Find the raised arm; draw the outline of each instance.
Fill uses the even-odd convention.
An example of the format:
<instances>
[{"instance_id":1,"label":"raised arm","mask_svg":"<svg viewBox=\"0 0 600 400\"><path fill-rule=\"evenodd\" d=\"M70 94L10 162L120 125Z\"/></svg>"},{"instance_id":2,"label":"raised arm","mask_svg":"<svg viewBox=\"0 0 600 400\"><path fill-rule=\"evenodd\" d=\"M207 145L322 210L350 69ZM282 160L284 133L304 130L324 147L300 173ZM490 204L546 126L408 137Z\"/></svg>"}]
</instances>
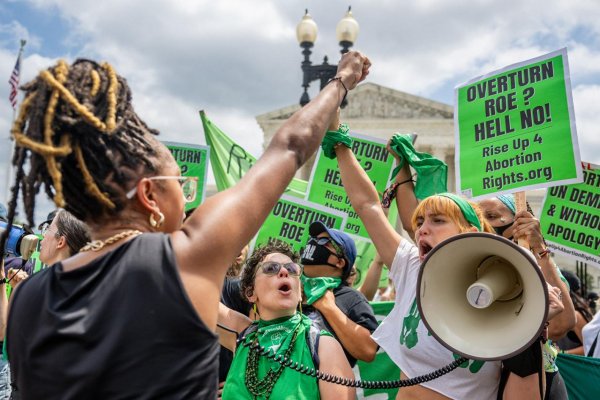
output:
<instances>
[{"instance_id":1,"label":"raised arm","mask_svg":"<svg viewBox=\"0 0 600 400\"><path fill-rule=\"evenodd\" d=\"M400 241L404 240L399 233L396 232L389 222L381 206L379 197L373 184L366 173L360 165L351 149L342 145L338 145L335 149L343 184L352 206L365 226L367 231L383 261L387 266L391 265Z\"/></svg>"},{"instance_id":2,"label":"raised arm","mask_svg":"<svg viewBox=\"0 0 600 400\"><path fill-rule=\"evenodd\" d=\"M418 205L418 201L415 195L411 172L408 162L404 162L404 165L394 179L394 183L398 184L396 188L396 204L398 212L403 228L414 241L414 231L412 227L412 216ZM391 149L390 145L391 139L388 141L387 148L388 152L393 156L396 162L396 165L399 165L401 161L399 156Z\"/></svg>"},{"instance_id":3,"label":"raised arm","mask_svg":"<svg viewBox=\"0 0 600 400\"><path fill-rule=\"evenodd\" d=\"M280 128L259 160L234 187L209 198L188 219L181 230L172 235L174 249L184 285L196 309L209 327L214 327L216 323L216 307L223 278L231 260L235 258L243 246L250 241L290 182L298 168L315 152L329 124L346 93L346 89L351 90L366 77L370 64L367 58L358 52L352 51L343 56L338 66L337 78L329 84L308 104L298 111Z\"/></svg>"},{"instance_id":4,"label":"raised arm","mask_svg":"<svg viewBox=\"0 0 600 400\"><path fill-rule=\"evenodd\" d=\"M383 261L377 252L373 260L370 264L367 271L365 278L362 284L358 290L370 301L372 301L378 289L382 271L384 266Z\"/></svg>"}]
</instances>

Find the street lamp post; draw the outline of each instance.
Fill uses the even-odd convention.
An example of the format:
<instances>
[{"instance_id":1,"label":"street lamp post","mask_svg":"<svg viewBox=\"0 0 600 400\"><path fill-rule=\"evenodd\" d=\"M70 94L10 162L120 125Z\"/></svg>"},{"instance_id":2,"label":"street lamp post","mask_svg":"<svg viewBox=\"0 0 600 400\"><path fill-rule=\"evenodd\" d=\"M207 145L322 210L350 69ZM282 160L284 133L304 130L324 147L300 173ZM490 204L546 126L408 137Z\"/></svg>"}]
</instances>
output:
<instances>
[{"instance_id":1,"label":"street lamp post","mask_svg":"<svg viewBox=\"0 0 600 400\"><path fill-rule=\"evenodd\" d=\"M332 65L328 63L328 58L326 55L322 64L313 66L310 60L311 50L317 37L318 27L306 9L305 14L296 29L297 39L303 51L304 59L301 64L303 75L303 84L304 91L300 99L300 105L303 106L308 103L310 99L307 91L311 81L320 80L320 91L325 86L330 79L334 77L337 70L337 65ZM336 27L336 36L341 48L341 54L347 53L356 40L359 31L359 27L357 22L352 15L351 8L349 6L347 13L338 23ZM343 108L347 103L345 98L341 105Z\"/></svg>"}]
</instances>

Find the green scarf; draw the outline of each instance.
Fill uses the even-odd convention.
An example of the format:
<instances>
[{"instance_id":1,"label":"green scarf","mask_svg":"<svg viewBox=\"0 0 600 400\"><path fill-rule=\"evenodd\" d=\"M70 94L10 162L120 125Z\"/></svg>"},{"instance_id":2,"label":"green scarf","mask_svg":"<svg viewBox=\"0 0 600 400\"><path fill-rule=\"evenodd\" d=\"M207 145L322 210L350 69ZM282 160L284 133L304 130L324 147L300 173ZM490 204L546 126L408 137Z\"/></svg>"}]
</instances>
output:
<instances>
[{"instance_id":1,"label":"green scarf","mask_svg":"<svg viewBox=\"0 0 600 400\"><path fill-rule=\"evenodd\" d=\"M303 287L304 292L306 296L306 304L311 305L316 301L324 295L326 291L330 289L334 289L340 286L341 282L341 278L337 277L322 277L310 278L303 274L301 276L301 280Z\"/></svg>"},{"instance_id":2,"label":"green scarf","mask_svg":"<svg viewBox=\"0 0 600 400\"><path fill-rule=\"evenodd\" d=\"M335 159L336 157L335 148L338 144L342 144L350 148L352 148L353 139L349 135L349 128L347 124L341 123L337 131L328 131L324 137L321 146L325 156L331 159Z\"/></svg>"},{"instance_id":3,"label":"green scarf","mask_svg":"<svg viewBox=\"0 0 600 400\"><path fill-rule=\"evenodd\" d=\"M447 191L447 165L442 161L426 153L419 152L414 149L410 135L405 134L403 135L397 134L392 137L390 145L391 149L400 157L400 162L393 172L393 177L395 177L403 166L405 161L416 170L417 176L415 190L415 196L421 200L431 195Z\"/></svg>"},{"instance_id":4,"label":"green scarf","mask_svg":"<svg viewBox=\"0 0 600 400\"><path fill-rule=\"evenodd\" d=\"M314 378L282 366L278 362L272 361L239 343L229 372L226 381L222 396L222 400L259 399L319 399L318 381ZM284 317L269 321L260 320L256 322L257 330L251 333L245 338L245 342L250 343L256 342L265 348L270 349L278 355L286 355L293 360L311 368L315 368L310 349L307 343L306 336L312 321L306 316L297 313L290 317ZM251 366L258 356L257 371L253 372ZM254 386L253 391L247 386Z\"/></svg>"}]
</instances>

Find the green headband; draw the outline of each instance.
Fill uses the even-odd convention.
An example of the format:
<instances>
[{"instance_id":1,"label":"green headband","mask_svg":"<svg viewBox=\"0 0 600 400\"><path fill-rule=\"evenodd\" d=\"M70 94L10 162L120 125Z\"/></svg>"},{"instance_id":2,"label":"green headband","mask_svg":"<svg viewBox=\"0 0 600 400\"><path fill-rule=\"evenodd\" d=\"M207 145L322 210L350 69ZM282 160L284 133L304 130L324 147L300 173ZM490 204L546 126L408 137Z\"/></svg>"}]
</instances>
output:
<instances>
[{"instance_id":1,"label":"green headband","mask_svg":"<svg viewBox=\"0 0 600 400\"><path fill-rule=\"evenodd\" d=\"M448 198L454 202L458 206L466 220L472 225L478 229L478 231L482 231L481 224L477 215L475 211L469 202L458 196L454 194L450 193L441 193L436 195Z\"/></svg>"}]
</instances>

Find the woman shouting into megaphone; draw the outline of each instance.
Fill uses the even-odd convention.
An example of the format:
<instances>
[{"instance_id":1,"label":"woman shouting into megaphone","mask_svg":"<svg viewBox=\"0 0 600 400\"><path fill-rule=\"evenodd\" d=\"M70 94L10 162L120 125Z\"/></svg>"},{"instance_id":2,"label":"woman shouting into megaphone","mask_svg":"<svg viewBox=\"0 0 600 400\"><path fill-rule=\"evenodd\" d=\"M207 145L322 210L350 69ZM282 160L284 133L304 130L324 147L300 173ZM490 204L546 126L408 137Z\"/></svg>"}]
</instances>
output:
<instances>
[{"instance_id":1,"label":"woman shouting into megaphone","mask_svg":"<svg viewBox=\"0 0 600 400\"><path fill-rule=\"evenodd\" d=\"M471 232L494 232L477 205L450 193L435 195L426 198L418 204L414 195L408 209L413 210L410 229L414 230L415 244L401 236L389 222L381 206L379 197L373 184L358 162L351 149L351 138L340 129L336 131L338 124L335 120L323 141L324 154L337 158L343 184L353 207L361 219L385 265L390 266L390 276L396 288L395 307L372 336L400 368L402 379L424 375L454 361L458 356L441 344L427 329L421 318L417 304L417 282L420 268L427 255L440 243L459 234ZM497 399L503 365L501 361L469 361L450 373L428 382L400 388L397 399ZM506 390L501 398L536 399L540 395L536 379L518 379L511 376L507 381ZM397 190L413 190L409 172L403 184L397 185Z\"/></svg>"}]
</instances>

